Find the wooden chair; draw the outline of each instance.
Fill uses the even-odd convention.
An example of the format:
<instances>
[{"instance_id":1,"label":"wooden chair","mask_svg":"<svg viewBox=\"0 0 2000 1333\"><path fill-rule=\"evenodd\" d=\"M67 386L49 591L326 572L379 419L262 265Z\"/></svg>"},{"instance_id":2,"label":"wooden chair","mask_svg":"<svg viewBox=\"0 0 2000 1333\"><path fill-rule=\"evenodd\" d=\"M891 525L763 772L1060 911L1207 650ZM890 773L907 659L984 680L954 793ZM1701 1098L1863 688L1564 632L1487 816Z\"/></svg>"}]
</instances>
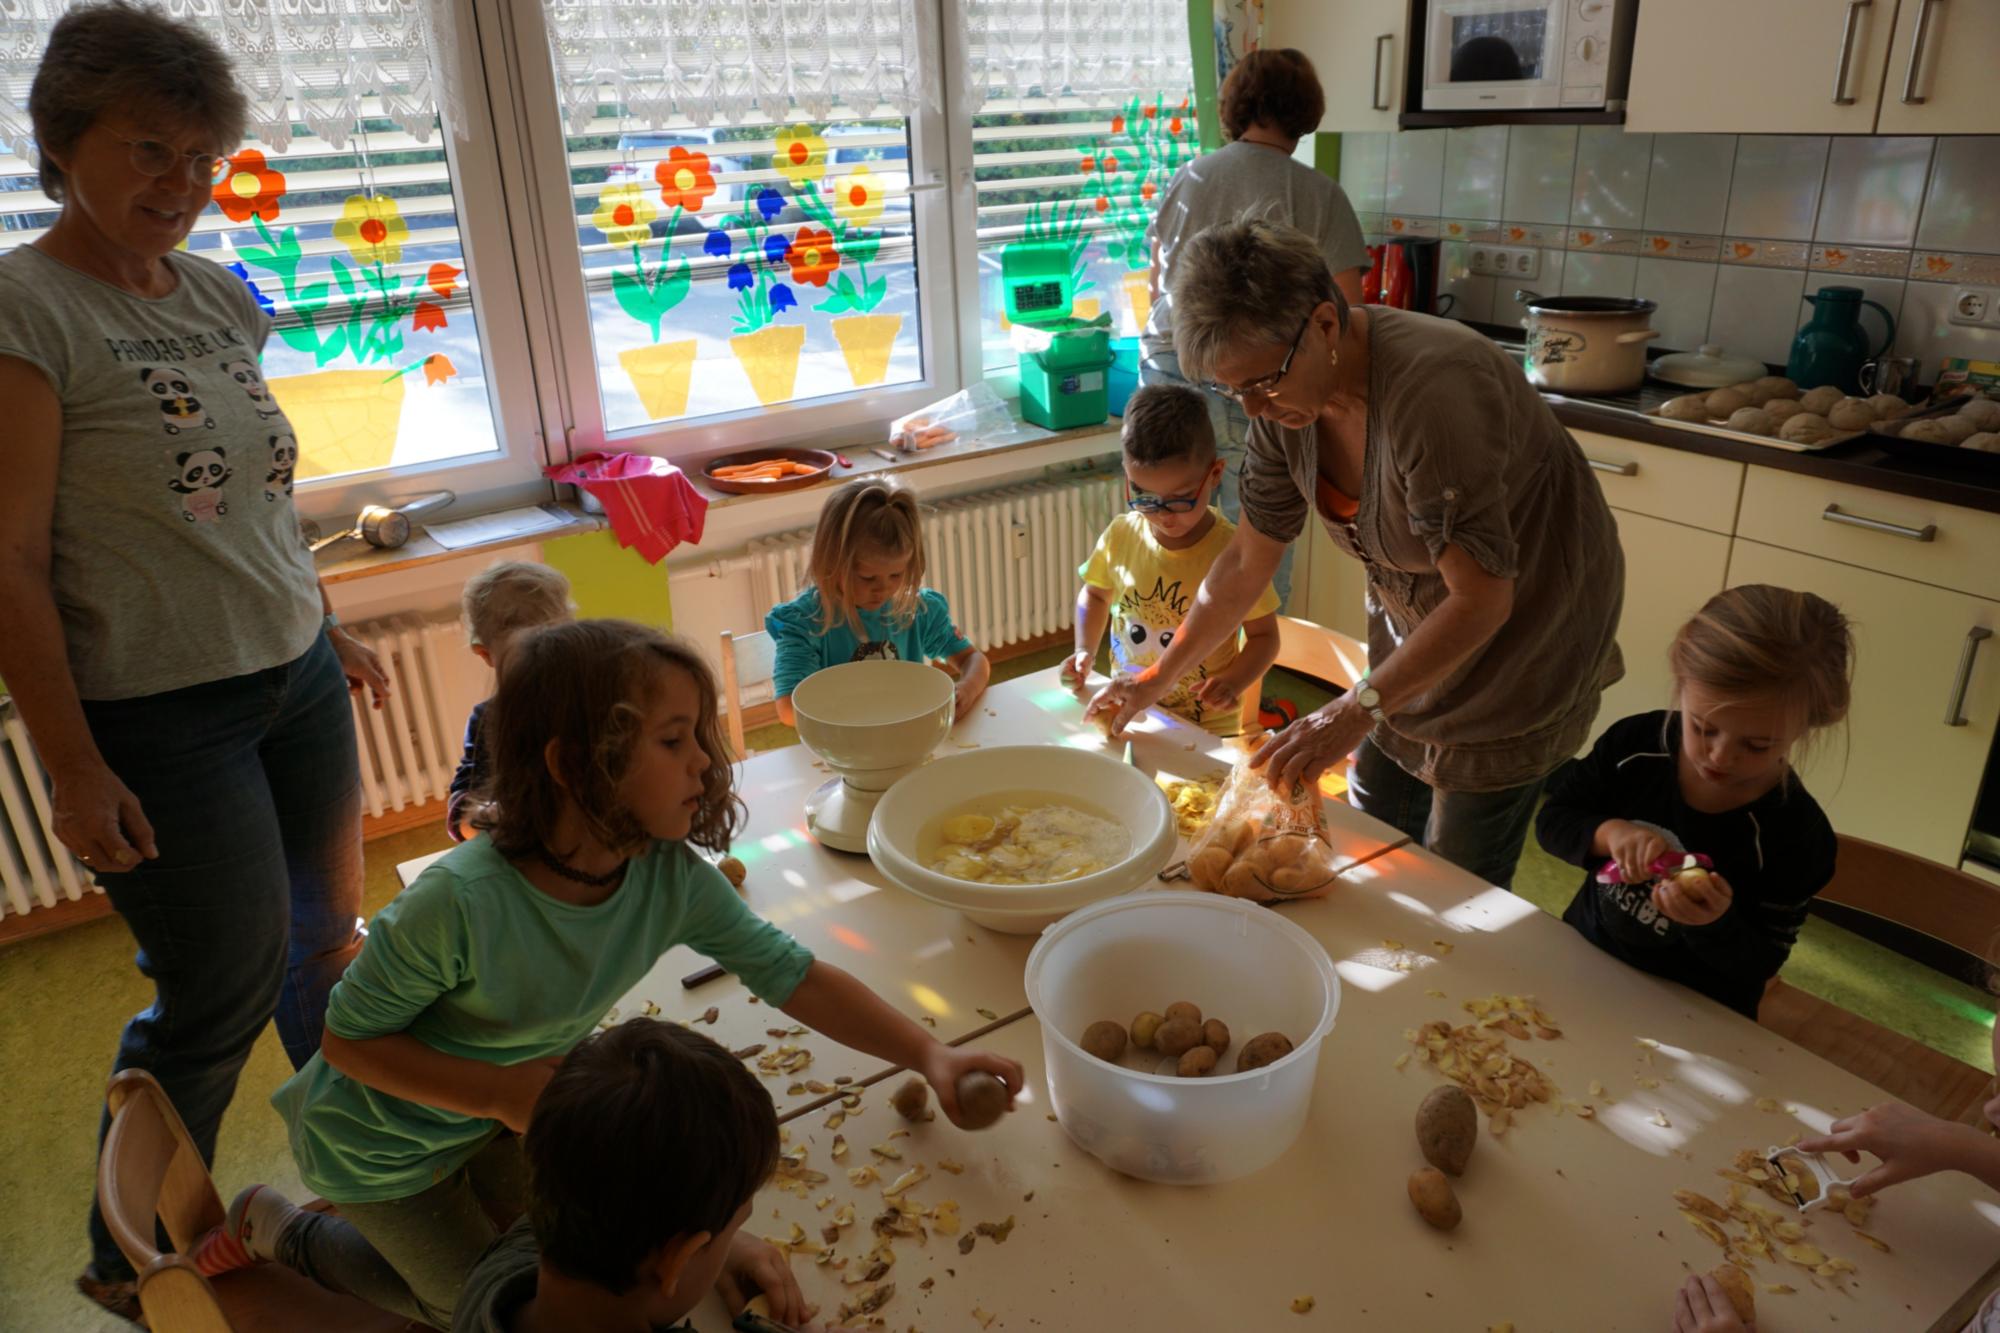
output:
<instances>
[{"instance_id":1,"label":"wooden chair","mask_svg":"<svg viewBox=\"0 0 2000 1333\"><path fill-rule=\"evenodd\" d=\"M1368 668L1366 647L1344 633L1299 618L1278 615L1279 651L1275 666L1343 691L1351 690ZM1341 763L1322 775L1319 785L1322 796L1329 800L1346 801L1348 765Z\"/></svg>"},{"instance_id":2,"label":"wooden chair","mask_svg":"<svg viewBox=\"0 0 2000 1333\"><path fill-rule=\"evenodd\" d=\"M775 668L775 644L771 635L764 631L738 636L726 630L720 634L721 677L722 701L733 751L739 759L746 757L746 729L742 696L749 687L771 681Z\"/></svg>"},{"instance_id":3,"label":"wooden chair","mask_svg":"<svg viewBox=\"0 0 2000 1333\"><path fill-rule=\"evenodd\" d=\"M1946 1119L1981 1124L1983 1104L1994 1095L1994 1080L1982 1071L1775 979L1766 990L1758 1015L1760 1024L1911 1105ZM1860 838L1840 835L1836 876L1819 896L1822 901L1865 913L1928 936L1993 965L1993 941L2000 936L2000 890L1952 868Z\"/></svg>"},{"instance_id":4,"label":"wooden chair","mask_svg":"<svg viewBox=\"0 0 2000 1333\"><path fill-rule=\"evenodd\" d=\"M337 1294L278 1264L261 1264L210 1281L184 1255L206 1231L224 1220L224 1205L180 1117L152 1076L143 1070L125 1070L112 1077L106 1093L112 1122L97 1165L100 1206L115 1242L138 1274L139 1301L153 1333L258 1333L311 1329L321 1333L421 1333L421 1326L348 1296ZM178 1253L161 1253L156 1246L156 1222L164 1225Z\"/></svg>"}]
</instances>

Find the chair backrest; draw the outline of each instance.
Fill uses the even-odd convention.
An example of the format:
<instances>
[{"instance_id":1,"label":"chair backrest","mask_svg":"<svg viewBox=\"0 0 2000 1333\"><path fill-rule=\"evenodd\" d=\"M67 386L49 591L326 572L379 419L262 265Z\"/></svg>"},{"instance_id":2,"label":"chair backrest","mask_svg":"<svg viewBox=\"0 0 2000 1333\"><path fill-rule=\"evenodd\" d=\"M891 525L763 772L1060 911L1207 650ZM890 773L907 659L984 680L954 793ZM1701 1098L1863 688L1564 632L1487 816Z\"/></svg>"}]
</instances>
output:
<instances>
[{"instance_id":1,"label":"chair backrest","mask_svg":"<svg viewBox=\"0 0 2000 1333\"><path fill-rule=\"evenodd\" d=\"M775 642L768 632L760 631L740 636L725 630L720 634L720 647L723 702L732 747L738 759L746 756L743 695L747 688L772 680L775 670Z\"/></svg>"},{"instance_id":2,"label":"chair backrest","mask_svg":"<svg viewBox=\"0 0 2000 1333\"><path fill-rule=\"evenodd\" d=\"M179 1254L162 1254L155 1244L155 1222L163 1223L176 1248L187 1253L202 1234L224 1221L224 1209L206 1167L176 1110L151 1074L131 1068L114 1075L106 1092L111 1121L97 1165L100 1210L119 1249L140 1275L140 1300L152 1327L160 1333L229 1333L230 1325L206 1280Z\"/></svg>"},{"instance_id":3,"label":"chair backrest","mask_svg":"<svg viewBox=\"0 0 2000 1333\"><path fill-rule=\"evenodd\" d=\"M1367 648L1349 635L1294 617L1281 615L1277 617L1279 632L1279 651L1276 664L1280 668L1316 679L1344 690L1351 689L1368 669Z\"/></svg>"},{"instance_id":4,"label":"chair backrest","mask_svg":"<svg viewBox=\"0 0 2000 1333\"><path fill-rule=\"evenodd\" d=\"M1838 857L1834 878L1819 895L1821 900L1862 911L1932 937L1993 966L2000 966L1994 946L2000 935L2000 890L1962 871L1881 844L1844 834L1838 836Z\"/></svg>"}]
</instances>

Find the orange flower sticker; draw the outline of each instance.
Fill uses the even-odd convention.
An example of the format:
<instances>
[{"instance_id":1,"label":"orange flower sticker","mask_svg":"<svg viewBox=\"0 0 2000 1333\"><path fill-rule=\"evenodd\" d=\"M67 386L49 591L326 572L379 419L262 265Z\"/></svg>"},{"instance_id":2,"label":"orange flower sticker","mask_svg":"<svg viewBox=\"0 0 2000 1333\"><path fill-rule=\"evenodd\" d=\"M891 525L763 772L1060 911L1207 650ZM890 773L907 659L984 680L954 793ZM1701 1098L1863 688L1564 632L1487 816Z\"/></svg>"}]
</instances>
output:
<instances>
[{"instance_id":1,"label":"orange flower sticker","mask_svg":"<svg viewBox=\"0 0 2000 1333\"><path fill-rule=\"evenodd\" d=\"M1732 245L1732 251L1738 259L1748 259L1755 253L1756 247L1752 244L1744 242L1737 242Z\"/></svg>"},{"instance_id":2,"label":"orange flower sticker","mask_svg":"<svg viewBox=\"0 0 2000 1333\"><path fill-rule=\"evenodd\" d=\"M1389 223L1390 230L1394 232L1401 232L1405 230L1406 224L1405 220L1401 218L1392 218Z\"/></svg>"},{"instance_id":3,"label":"orange flower sticker","mask_svg":"<svg viewBox=\"0 0 2000 1333\"><path fill-rule=\"evenodd\" d=\"M426 383L430 385L440 384L455 376L458 372L447 356L441 353L428 356L422 364Z\"/></svg>"},{"instance_id":4,"label":"orange flower sticker","mask_svg":"<svg viewBox=\"0 0 2000 1333\"><path fill-rule=\"evenodd\" d=\"M1836 266L1844 264L1848 257L1845 251L1837 247L1827 247L1823 253L1823 262L1829 265Z\"/></svg>"},{"instance_id":5,"label":"orange flower sticker","mask_svg":"<svg viewBox=\"0 0 2000 1333\"><path fill-rule=\"evenodd\" d=\"M839 266L840 260L831 231L803 226L785 252L785 259L790 266L793 282L824 288L830 277Z\"/></svg>"},{"instance_id":6,"label":"orange flower sticker","mask_svg":"<svg viewBox=\"0 0 2000 1333\"><path fill-rule=\"evenodd\" d=\"M1578 245L1587 247L1595 243L1596 237L1596 233L1589 231L1580 231L1577 235Z\"/></svg>"},{"instance_id":7,"label":"orange flower sticker","mask_svg":"<svg viewBox=\"0 0 2000 1333\"><path fill-rule=\"evenodd\" d=\"M439 330L448 326L445 312L441 306L429 301L420 301L415 308L413 318L413 327L419 331Z\"/></svg>"},{"instance_id":8,"label":"orange flower sticker","mask_svg":"<svg viewBox=\"0 0 2000 1333\"><path fill-rule=\"evenodd\" d=\"M1179 116L1175 116L1169 122L1169 130L1170 134L1177 136L1183 133L1184 127L1184 122Z\"/></svg>"},{"instance_id":9,"label":"orange flower sticker","mask_svg":"<svg viewBox=\"0 0 2000 1333\"><path fill-rule=\"evenodd\" d=\"M717 184L712 173L708 157L703 153L676 146L671 149L667 160L656 164L655 177L661 188L661 202L668 207L679 207L690 212L698 211L707 198L716 192Z\"/></svg>"},{"instance_id":10,"label":"orange flower sticker","mask_svg":"<svg viewBox=\"0 0 2000 1333\"><path fill-rule=\"evenodd\" d=\"M267 223L279 218L279 200L287 189L284 174L268 168L264 153L255 149L244 149L221 164L211 196L225 215L237 223L247 223L254 215Z\"/></svg>"},{"instance_id":11,"label":"orange flower sticker","mask_svg":"<svg viewBox=\"0 0 2000 1333\"><path fill-rule=\"evenodd\" d=\"M1667 236L1655 236L1650 239L1650 245L1655 252L1664 252L1671 248L1672 242Z\"/></svg>"},{"instance_id":12,"label":"orange flower sticker","mask_svg":"<svg viewBox=\"0 0 2000 1333\"><path fill-rule=\"evenodd\" d=\"M1524 228L1516 226L1509 229L1509 234L1510 238L1516 241L1522 240L1525 236L1526 232Z\"/></svg>"},{"instance_id":13,"label":"orange flower sticker","mask_svg":"<svg viewBox=\"0 0 2000 1333\"><path fill-rule=\"evenodd\" d=\"M1114 174L1120 169L1117 157L1111 153L1106 153L1102 159L1104 171L1108 174Z\"/></svg>"},{"instance_id":14,"label":"orange flower sticker","mask_svg":"<svg viewBox=\"0 0 2000 1333\"><path fill-rule=\"evenodd\" d=\"M1121 115L1114 115L1111 121L1111 132L1114 134L1123 134L1125 127L1125 118Z\"/></svg>"},{"instance_id":15,"label":"orange flower sticker","mask_svg":"<svg viewBox=\"0 0 2000 1333\"><path fill-rule=\"evenodd\" d=\"M1926 256L1925 263L1927 271L1934 273L1943 273L1949 271L1953 266L1953 261L1941 255Z\"/></svg>"},{"instance_id":16,"label":"orange flower sticker","mask_svg":"<svg viewBox=\"0 0 2000 1333\"><path fill-rule=\"evenodd\" d=\"M449 298L455 289L456 280L463 271L447 262L432 263L427 273L426 281L431 291L441 298Z\"/></svg>"},{"instance_id":17,"label":"orange flower sticker","mask_svg":"<svg viewBox=\"0 0 2000 1333\"><path fill-rule=\"evenodd\" d=\"M1156 118L1160 109L1159 104L1145 107L1142 112L1144 118L1149 119Z\"/></svg>"},{"instance_id":18,"label":"orange flower sticker","mask_svg":"<svg viewBox=\"0 0 2000 1333\"><path fill-rule=\"evenodd\" d=\"M1461 224L1454 222L1447 224L1447 229L1450 234L1455 236L1463 234L1463 228Z\"/></svg>"},{"instance_id":19,"label":"orange flower sticker","mask_svg":"<svg viewBox=\"0 0 2000 1333\"><path fill-rule=\"evenodd\" d=\"M1151 202L1157 193L1155 185L1150 181L1142 185L1140 193L1142 200L1147 202Z\"/></svg>"}]
</instances>

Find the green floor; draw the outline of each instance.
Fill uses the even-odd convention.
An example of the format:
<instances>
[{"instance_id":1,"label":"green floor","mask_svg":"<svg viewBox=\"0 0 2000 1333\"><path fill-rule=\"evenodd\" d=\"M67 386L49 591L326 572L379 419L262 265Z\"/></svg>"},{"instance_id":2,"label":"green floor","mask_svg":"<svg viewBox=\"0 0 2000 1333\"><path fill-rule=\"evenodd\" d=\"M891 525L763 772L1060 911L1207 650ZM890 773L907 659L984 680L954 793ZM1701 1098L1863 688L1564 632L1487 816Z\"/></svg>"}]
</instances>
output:
<instances>
[{"instance_id":1,"label":"green floor","mask_svg":"<svg viewBox=\"0 0 2000 1333\"><path fill-rule=\"evenodd\" d=\"M121 1022L149 1000L149 987L131 966L132 942L121 920L110 918L0 951L0 1073L10 1134L0 1171L0 1332L129 1329L85 1304L69 1287L85 1258L82 1221L93 1178L93 1134L105 1076ZM1994 999L1817 919L1810 921L1782 975L1794 985L1972 1064L1989 1069ZM288 1071L274 1033L266 1032L244 1073L234 1112L225 1122L218 1154L218 1182L225 1200L245 1183L262 1180L296 1190L298 1183L280 1124L264 1101ZM441 831L427 827L369 844L366 909L371 914L396 892L395 865L445 845ZM1579 872L1530 844L1517 875L1515 890L1551 913L1559 913L1578 884ZM1001 664L995 678L1006 679L1053 664L1062 654L1054 651ZM794 743L791 730L773 726L751 734L755 749ZM1317 700L1310 685L1290 682L1271 688L1309 709Z\"/></svg>"}]
</instances>

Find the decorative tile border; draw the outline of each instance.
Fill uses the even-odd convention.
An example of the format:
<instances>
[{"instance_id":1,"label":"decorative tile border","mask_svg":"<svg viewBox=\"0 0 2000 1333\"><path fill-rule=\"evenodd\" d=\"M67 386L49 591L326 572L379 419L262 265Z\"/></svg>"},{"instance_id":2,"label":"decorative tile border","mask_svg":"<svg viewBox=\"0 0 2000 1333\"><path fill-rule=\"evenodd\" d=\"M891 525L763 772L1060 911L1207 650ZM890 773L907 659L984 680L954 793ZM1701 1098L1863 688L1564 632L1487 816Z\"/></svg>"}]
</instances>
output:
<instances>
[{"instance_id":1,"label":"decorative tile border","mask_svg":"<svg viewBox=\"0 0 2000 1333\"><path fill-rule=\"evenodd\" d=\"M1695 262L1716 263L1722 258L1722 238L1715 236L1649 232L1642 234L1637 252L1642 257L1673 259Z\"/></svg>"},{"instance_id":2,"label":"decorative tile border","mask_svg":"<svg viewBox=\"0 0 2000 1333\"><path fill-rule=\"evenodd\" d=\"M1908 275L1909 279L1939 282L1968 283L1987 285L2000 283L2000 256L1950 252L1917 251L1911 254Z\"/></svg>"},{"instance_id":3,"label":"decorative tile border","mask_svg":"<svg viewBox=\"0 0 2000 1333\"><path fill-rule=\"evenodd\" d=\"M1605 228L1578 227L1569 229L1566 236L1566 248L1572 251L1611 255L1636 255L1639 251L1639 235L1631 231Z\"/></svg>"},{"instance_id":4,"label":"decorative tile border","mask_svg":"<svg viewBox=\"0 0 2000 1333\"><path fill-rule=\"evenodd\" d=\"M1493 243L1500 239L1500 223L1496 220L1484 219L1440 218L1440 236L1447 240Z\"/></svg>"},{"instance_id":5,"label":"decorative tile border","mask_svg":"<svg viewBox=\"0 0 2000 1333\"><path fill-rule=\"evenodd\" d=\"M1910 251L1834 245L1815 245L1811 251L1810 266L1813 270L1836 272L1860 277L1903 278L1910 273L1912 256Z\"/></svg>"},{"instance_id":6,"label":"decorative tile border","mask_svg":"<svg viewBox=\"0 0 2000 1333\"><path fill-rule=\"evenodd\" d=\"M1721 262L1726 264L1783 269L1805 269L1808 265L1812 249L1808 242L1787 242L1725 237L1721 247Z\"/></svg>"}]
</instances>

